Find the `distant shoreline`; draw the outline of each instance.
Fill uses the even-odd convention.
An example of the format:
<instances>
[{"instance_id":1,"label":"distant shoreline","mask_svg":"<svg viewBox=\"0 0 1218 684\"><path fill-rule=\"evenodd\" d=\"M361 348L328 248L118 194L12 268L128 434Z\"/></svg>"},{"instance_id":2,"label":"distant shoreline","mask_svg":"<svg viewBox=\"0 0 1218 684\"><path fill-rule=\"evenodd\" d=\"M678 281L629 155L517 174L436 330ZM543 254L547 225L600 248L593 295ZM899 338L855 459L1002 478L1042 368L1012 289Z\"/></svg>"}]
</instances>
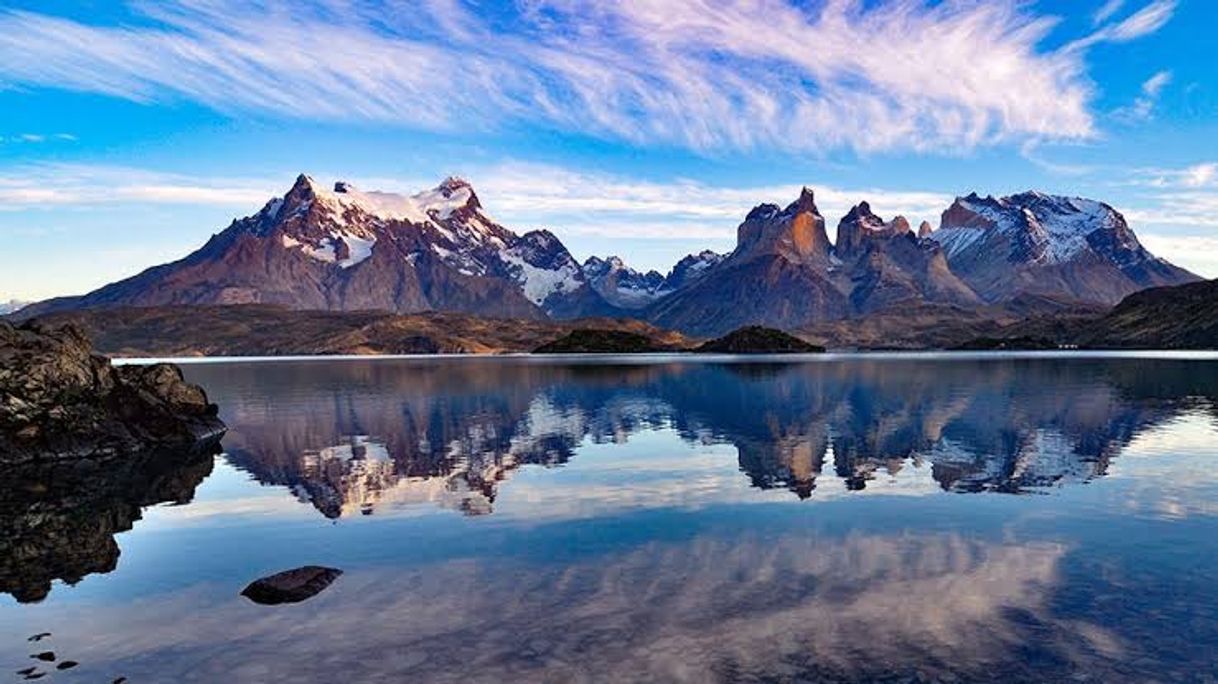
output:
<instances>
[{"instance_id":1,"label":"distant shoreline","mask_svg":"<svg viewBox=\"0 0 1218 684\"><path fill-rule=\"evenodd\" d=\"M824 353L802 354L696 354L687 352L555 354L538 354L523 352L492 354L485 353L441 354L361 354L258 356L115 357L110 360L115 365L145 365L157 363L172 363L182 365L195 365L229 363L321 362L332 361L449 361L458 360L481 361L507 360L524 361L557 361L574 365L602 361L714 363L771 363L775 361L804 362L829 362L847 360L900 360L913 358L935 361L1003 359L1087 359L1091 358L1164 359L1206 361L1218 361L1218 350L1093 350L963 351L941 350L875 351L831 351Z\"/></svg>"}]
</instances>

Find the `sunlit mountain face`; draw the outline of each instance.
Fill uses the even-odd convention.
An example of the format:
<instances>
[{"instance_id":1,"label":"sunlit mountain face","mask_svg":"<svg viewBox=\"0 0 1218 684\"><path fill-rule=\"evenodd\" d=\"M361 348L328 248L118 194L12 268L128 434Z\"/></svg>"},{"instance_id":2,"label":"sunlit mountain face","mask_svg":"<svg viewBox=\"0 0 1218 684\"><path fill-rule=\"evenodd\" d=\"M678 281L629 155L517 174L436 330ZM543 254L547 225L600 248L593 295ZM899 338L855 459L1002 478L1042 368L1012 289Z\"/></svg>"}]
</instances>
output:
<instances>
[{"instance_id":1,"label":"sunlit mountain face","mask_svg":"<svg viewBox=\"0 0 1218 684\"><path fill-rule=\"evenodd\" d=\"M1020 360L937 363L880 359L845 363L629 364L605 366L519 362L349 363L303 374L290 363L242 367L238 387L219 380L232 370L198 366L192 372L233 394L219 397L231 429L224 445L227 460L265 484L282 486L329 518L382 513L426 502L477 516L494 513L497 496L523 467L560 467L578 458L582 448L667 436L689 448L709 450L736 463L739 481L759 490L784 490L801 499L851 492L990 492L1018 494L1083 483L1103 475L1135 437L1209 403L1194 390L1205 382L1187 362L1156 362L1136 372L1117 362ZM270 403L244 387L275 387L278 399Z\"/></svg>"}]
</instances>

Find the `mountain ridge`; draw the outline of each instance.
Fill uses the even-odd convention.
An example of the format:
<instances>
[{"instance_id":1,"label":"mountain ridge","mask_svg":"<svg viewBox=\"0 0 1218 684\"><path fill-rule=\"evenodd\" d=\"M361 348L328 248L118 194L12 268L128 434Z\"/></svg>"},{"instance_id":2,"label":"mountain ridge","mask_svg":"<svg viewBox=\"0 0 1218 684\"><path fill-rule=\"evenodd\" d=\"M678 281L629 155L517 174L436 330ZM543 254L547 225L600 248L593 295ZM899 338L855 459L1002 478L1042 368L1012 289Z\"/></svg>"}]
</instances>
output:
<instances>
[{"instance_id":1,"label":"mountain ridge","mask_svg":"<svg viewBox=\"0 0 1218 684\"><path fill-rule=\"evenodd\" d=\"M34 303L17 313L20 318L78 309L141 306L279 305L304 310L382 310L402 314L438 311L523 320L564 320L594 316L638 319L694 335L715 336L749 324L791 329L863 316L902 305L981 307L1032 295L1110 306L1138 289L1197 281L1198 277L1148 253L1120 213L1103 202L1031 192L1002 197L959 196L944 212L938 230L923 222L916 231L902 215L885 221L863 200L838 222L835 241L809 187L785 207L765 202L752 208L737 228L737 247L726 256L707 250L680 259L667 273L636 271L615 255L577 261L558 236L543 228L517 233L490 217L470 182L453 176L414 196L363 190L341 180L328 188L302 173L283 196L270 199L257 213L236 220L189 255L82 295Z\"/></svg>"}]
</instances>

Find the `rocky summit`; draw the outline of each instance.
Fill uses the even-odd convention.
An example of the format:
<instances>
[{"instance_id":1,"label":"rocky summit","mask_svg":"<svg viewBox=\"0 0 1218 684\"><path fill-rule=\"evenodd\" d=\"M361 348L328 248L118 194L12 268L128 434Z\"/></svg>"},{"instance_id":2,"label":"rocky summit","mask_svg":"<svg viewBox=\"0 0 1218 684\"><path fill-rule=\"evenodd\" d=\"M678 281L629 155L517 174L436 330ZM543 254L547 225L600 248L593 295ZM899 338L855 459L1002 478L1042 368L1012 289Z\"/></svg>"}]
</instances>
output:
<instances>
[{"instance_id":1,"label":"rocky summit","mask_svg":"<svg viewBox=\"0 0 1218 684\"><path fill-rule=\"evenodd\" d=\"M787 206L761 204L749 211L737 228L737 247L728 255L705 251L682 258L666 273L634 270L620 257L591 256L580 264L554 232L542 229L517 234L492 218L469 182L454 177L414 196L363 190L343 181L327 188L303 174L283 196L271 199L257 214L237 220L189 256L84 295L31 304L17 314L21 319L57 311L104 308L268 304L303 310L415 313L444 312L533 321L603 317L634 318L697 336L716 336L750 323L792 330L895 311L937 307L971 312L1036 296L1068 305L1112 305L1139 289L1194 282L1194 275L1148 253L1120 213L1104 202L1032 192L999 198L970 195L956 199L943 214L938 229L923 221L915 229L906 217L881 218L863 201L837 222L835 241L809 187Z\"/></svg>"},{"instance_id":2,"label":"rocky summit","mask_svg":"<svg viewBox=\"0 0 1218 684\"><path fill-rule=\"evenodd\" d=\"M30 321L18 327L0 320L0 465L46 462L68 459L100 459L161 448L188 447L216 440L225 430L203 389L185 382L178 367L167 364L114 367L106 358L94 354L89 340L79 327L71 325L52 327Z\"/></svg>"},{"instance_id":3,"label":"rocky summit","mask_svg":"<svg viewBox=\"0 0 1218 684\"><path fill-rule=\"evenodd\" d=\"M1198 280L1197 276L1152 255L1143 247L1121 213L1105 203L1087 199L1027 192L1002 198L980 197L975 193L958 199L943 213L940 228L929 236L943 247L952 270L986 301L1002 301L1024 294L1052 295L1081 301L1113 305L1131 293L1151 287L1182 284Z\"/></svg>"},{"instance_id":4,"label":"rocky summit","mask_svg":"<svg viewBox=\"0 0 1218 684\"><path fill-rule=\"evenodd\" d=\"M653 307L653 320L661 325L703 335L718 335L745 325L758 324L785 329L797 329L815 321L838 320L883 309L904 302L926 302L965 306L977 306L982 300L952 272L939 244L914 233L904 216L887 221L874 214L866 201L856 206L838 223L836 244L830 242L812 190L805 188L798 199L783 209L766 203L753 209L738 229L738 247L698 281Z\"/></svg>"}]
</instances>

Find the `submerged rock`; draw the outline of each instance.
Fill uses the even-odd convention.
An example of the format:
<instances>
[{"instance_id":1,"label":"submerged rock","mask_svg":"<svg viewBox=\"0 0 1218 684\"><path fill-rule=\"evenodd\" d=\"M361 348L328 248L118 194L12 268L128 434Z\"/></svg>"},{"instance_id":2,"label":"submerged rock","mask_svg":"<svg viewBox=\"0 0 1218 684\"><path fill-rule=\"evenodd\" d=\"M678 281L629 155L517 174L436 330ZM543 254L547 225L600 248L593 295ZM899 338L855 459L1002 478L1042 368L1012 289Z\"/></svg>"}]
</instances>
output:
<instances>
[{"instance_id":1,"label":"submerged rock","mask_svg":"<svg viewBox=\"0 0 1218 684\"><path fill-rule=\"evenodd\" d=\"M264 605L273 605L300 602L312 597L324 590L343 573L337 569L310 565L285 571L256 580L247 586L241 593L252 601Z\"/></svg>"},{"instance_id":2,"label":"submerged rock","mask_svg":"<svg viewBox=\"0 0 1218 684\"><path fill-rule=\"evenodd\" d=\"M696 352L705 353L754 354L799 353L820 353L825 351L824 347L817 346L779 330L758 326L748 326L736 330L720 338L707 342L695 349Z\"/></svg>"},{"instance_id":3,"label":"submerged rock","mask_svg":"<svg viewBox=\"0 0 1218 684\"><path fill-rule=\"evenodd\" d=\"M183 446L219 438L225 428L202 388L185 382L179 368L169 364L114 367L107 358L94 354L90 341L77 325L46 326L34 320L18 326L0 320L0 466L70 459L102 459L153 449Z\"/></svg>"}]
</instances>

